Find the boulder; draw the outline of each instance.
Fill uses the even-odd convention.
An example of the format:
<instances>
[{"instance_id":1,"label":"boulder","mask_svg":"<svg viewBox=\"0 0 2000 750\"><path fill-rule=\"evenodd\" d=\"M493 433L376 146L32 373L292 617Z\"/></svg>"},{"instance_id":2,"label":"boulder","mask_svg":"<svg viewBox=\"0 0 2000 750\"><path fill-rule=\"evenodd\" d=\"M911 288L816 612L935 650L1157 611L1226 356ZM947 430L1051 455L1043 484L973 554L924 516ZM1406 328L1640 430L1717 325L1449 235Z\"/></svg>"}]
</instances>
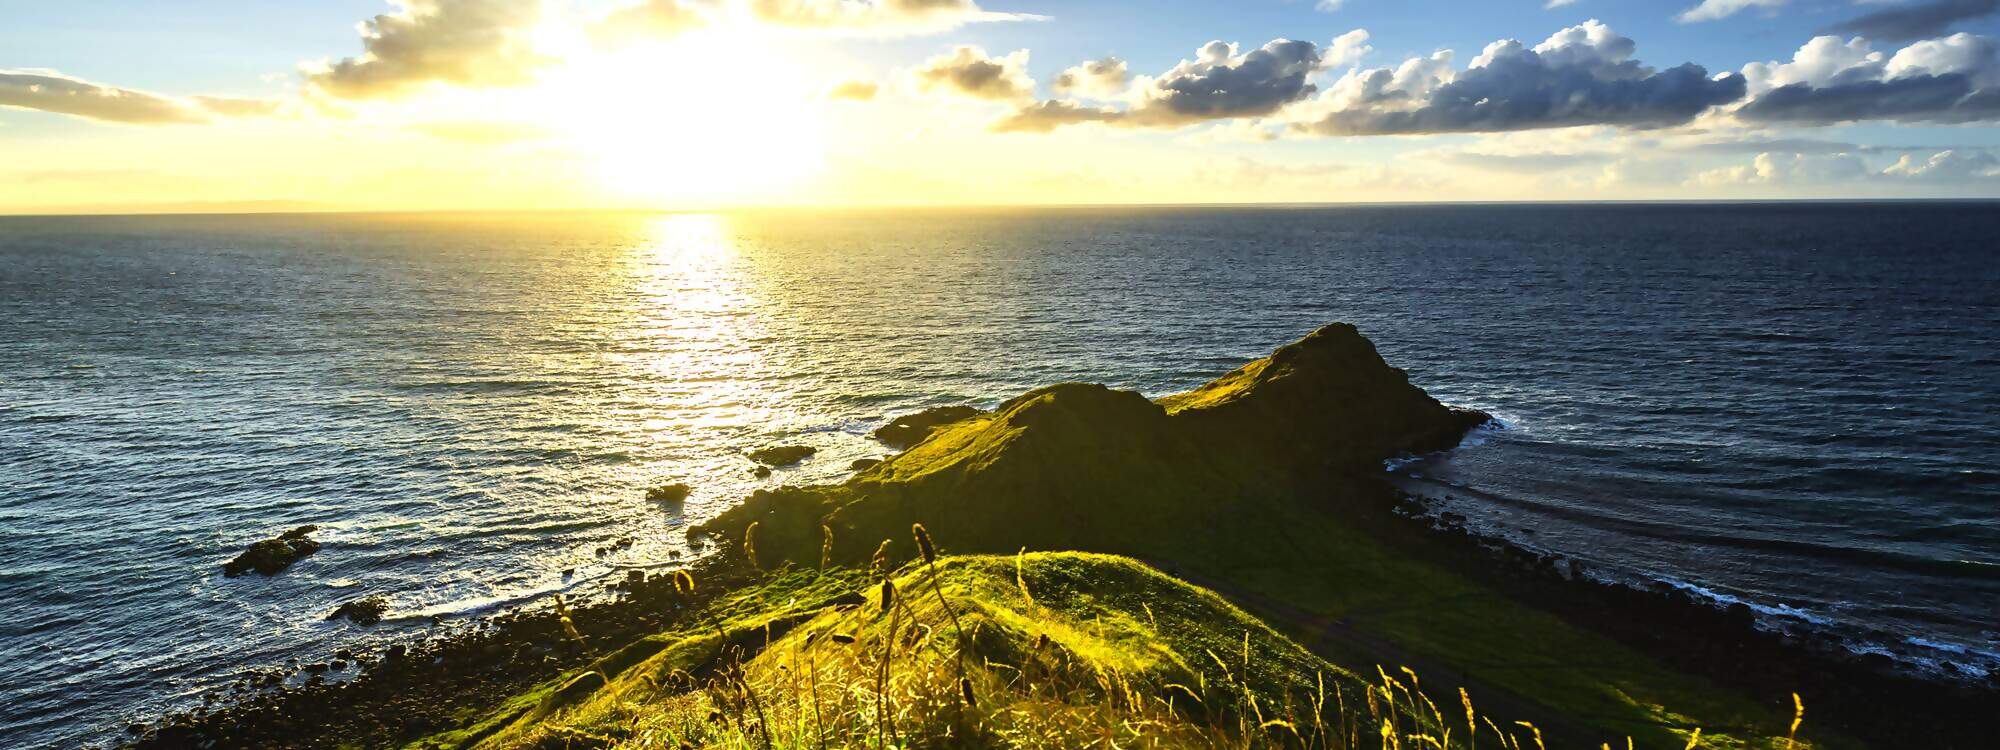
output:
<instances>
[{"instance_id":1,"label":"boulder","mask_svg":"<svg viewBox=\"0 0 2000 750\"><path fill-rule=\"evenodd\" d=\"M358 625L369 626L379 623L389 607L389 600L383 595L370 595L341 605L327 616L326 620L346 619Z\"/></svg>"},{"instance_id":2,"label":"boulder","mask_svg":"<svg viewBox=\"0 0 2000 750\"><path fill-rule=\"evenodd\" d=\"M798 463L816 454L818 449L810 446L792 445L763 448L751 451L746 455L753 460L767 466L785 466Z\"/></svg>"},{"instance_id":3,"label":"boulder","mask_svg":"<svg viewBox=\"0 0 2000 750\"><path fill-rule=\"evenodd\" d=\"M855 471L864 471L882 463L882 459L876 458L861 458L853 461L850 465L850 470Z\"/></svg>"},{"instance_id":4,"label":"boulder","mask_svg":"<svg viewBox=\"0 0 2000 750\"><path fill-rule=\"evenodd\" d=\"M983 413L978 409L967 406L944 406L926 409L917 413L900 416L872 433L876 439L893 448L901 450L920 442L940 427L965 420Z\"/></svg>"},{"instance_id":5,"label":"boulder","mask_svg":"<svg viewBox=\"0 0 2000 750\"><path fill-rule=\"evenodd\" d=\"M238 556L224 565L225 576L234 577L253 571L268 576L277 574L298 560L317 552L321 545L309 536L318 529L313 524L297 527L274 538L256 542Z\"/></svg>"},{"instance_id":6,"label":"boulder","mask_svg":"<svg viewBox=\"0 0 2000 750\"><path fill-rule=\"evenodd\" d=\"M646 495L647 500L658 503L676 504L685 501L691 492L691 488L685 483L674 483L657 486L649 489Z\"/></svg>"}]
</instances>

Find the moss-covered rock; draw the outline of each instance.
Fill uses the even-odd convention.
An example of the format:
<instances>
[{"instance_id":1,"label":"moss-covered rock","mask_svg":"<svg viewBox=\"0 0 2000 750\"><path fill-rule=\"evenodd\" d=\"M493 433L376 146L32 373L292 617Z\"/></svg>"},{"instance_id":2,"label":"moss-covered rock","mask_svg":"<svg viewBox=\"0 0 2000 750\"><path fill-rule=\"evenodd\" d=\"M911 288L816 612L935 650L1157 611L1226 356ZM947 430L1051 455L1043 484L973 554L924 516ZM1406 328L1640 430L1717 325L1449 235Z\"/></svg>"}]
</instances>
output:
<instances>
[{"instance_id":1,"label":"moss-covered rock","mask_svg":"<svg viewBox=\"0 0 2000 750\"><path fill-rule=\"evenodd\" d=\"M873 431L873 436L886 445L899 450L908 448L927 437L938 428L976 416L982 412L970 406L955 405L929 408L916 413L896 417L889 423Z\"/></svg>"}]
</instances>

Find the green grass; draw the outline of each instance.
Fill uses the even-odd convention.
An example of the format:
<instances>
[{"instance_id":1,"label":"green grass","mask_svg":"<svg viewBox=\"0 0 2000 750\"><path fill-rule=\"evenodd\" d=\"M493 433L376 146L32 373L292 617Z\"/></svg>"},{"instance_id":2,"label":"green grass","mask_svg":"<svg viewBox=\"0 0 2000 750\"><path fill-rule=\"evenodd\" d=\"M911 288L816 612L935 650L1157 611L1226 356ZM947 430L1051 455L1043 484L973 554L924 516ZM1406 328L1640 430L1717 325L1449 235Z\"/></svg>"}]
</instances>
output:
<instances>
[{"instance_id":1,"label":"green grass","mask_svg":"<svg viewBox=\"0 0 2000 750\"><path fill-rule=\"evenodd\" d=\"M1420 688L1420 675L1389 666L1358 673L1332 664L1219 596L1124 557L1082 553L1032 553L1014 556L962 556L909 564L893 574L890 606L884 607L881 587L850 568L826 574L791 568L706 610L696 619L710 624L651 638L645 658L621 664L608 659L532 690L464 731L430 738L411 747L524 748L1119 747L1245 748L1535 747L1535 728L1503 716L1486 716L1451 686ZM818 595L837 591L861 596L820 600ZM1678 739L1639 747L1683 747ZM1706 731L1702 745L1713 746L1719 735Z\"/></svg>"}]
</instances>

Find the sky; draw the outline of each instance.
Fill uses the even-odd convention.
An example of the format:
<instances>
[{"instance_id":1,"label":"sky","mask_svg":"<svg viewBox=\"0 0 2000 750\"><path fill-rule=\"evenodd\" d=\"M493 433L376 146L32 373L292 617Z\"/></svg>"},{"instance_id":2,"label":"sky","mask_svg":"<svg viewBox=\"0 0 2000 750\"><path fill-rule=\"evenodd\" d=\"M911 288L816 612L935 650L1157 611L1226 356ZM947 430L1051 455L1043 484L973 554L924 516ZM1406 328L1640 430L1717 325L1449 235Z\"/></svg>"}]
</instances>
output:
<instances>
[{"instance_id":1,"label":"sky","mask_svg":"<svg viewBox=\"0 0 2000 750\"><path fill-rule=\"evenodd\" d=\"M695 209L784 206L2000 197L2000 0L443 0L70 0L0 0L0 213L280 210Z\"/></svg>"}]
</instances>

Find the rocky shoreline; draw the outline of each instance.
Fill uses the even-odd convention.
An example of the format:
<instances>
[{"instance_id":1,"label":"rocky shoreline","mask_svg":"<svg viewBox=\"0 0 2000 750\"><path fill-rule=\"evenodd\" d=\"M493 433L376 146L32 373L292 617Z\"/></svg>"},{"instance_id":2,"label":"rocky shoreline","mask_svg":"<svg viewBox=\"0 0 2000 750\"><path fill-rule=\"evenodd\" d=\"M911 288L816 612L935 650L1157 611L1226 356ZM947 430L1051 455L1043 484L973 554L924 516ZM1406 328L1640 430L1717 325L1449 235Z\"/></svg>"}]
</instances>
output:
<instances>
[{"instance_id":1,"label":"rocky shoreline","mask_svg":"<svg viewBox=\"0 0 2000 750\"><path fill-rule=\"evenodd\" d=\"M1384 457L1450 448L1486 415L1443 406L1406 383L1351 326L1332 326L1195 391L1154 401L1097 386L1067 384L1033 391L988 413L965 410L900 421L893 437L910 447L840 486L760 491L741 506L691 531L691 536L756 540L750 553L731 543L691 564L692 592L668 577L638 573L563 611L539 601L487 619L435 626L435 633L373 653L335 653L326 662L247 675L201 707L135 727L126 746L141 748L382 746L406 743L451 727L536 685L672 626L694 608L785 565L865 564L882 539L903 539L911 518L925 523L953 550L1010 553L1017 548L1098 550L1188 566L1190 574L1216 578L1235 566L1272 564L1243 554L1278 554L1294 543L1272 538L1305 521L1338 524L1397 553L1386 565L1422 564L1496 592L1506 601L1546 614L1785 714L1793 691L1803 694L1815 722L1868 745L1895 746L1920 736L1932 747L1981 747L1990 736L1974 723L2000 704L2000 687L1925 682L1756 628L1745 611L1715 609L1674 591L1644 591L1562 574L1557 561L1413 517L1404 498L1372 471ZM1305 611L1325 606L1253 586L1238 602L1254 612L1266 600ZM1263 537L1271 550L1209 549ZM356 667L352 679L328 679L335 663ZM915 555L903 540L891 552L902 560Z\"/></svg>"}]
</instances>

